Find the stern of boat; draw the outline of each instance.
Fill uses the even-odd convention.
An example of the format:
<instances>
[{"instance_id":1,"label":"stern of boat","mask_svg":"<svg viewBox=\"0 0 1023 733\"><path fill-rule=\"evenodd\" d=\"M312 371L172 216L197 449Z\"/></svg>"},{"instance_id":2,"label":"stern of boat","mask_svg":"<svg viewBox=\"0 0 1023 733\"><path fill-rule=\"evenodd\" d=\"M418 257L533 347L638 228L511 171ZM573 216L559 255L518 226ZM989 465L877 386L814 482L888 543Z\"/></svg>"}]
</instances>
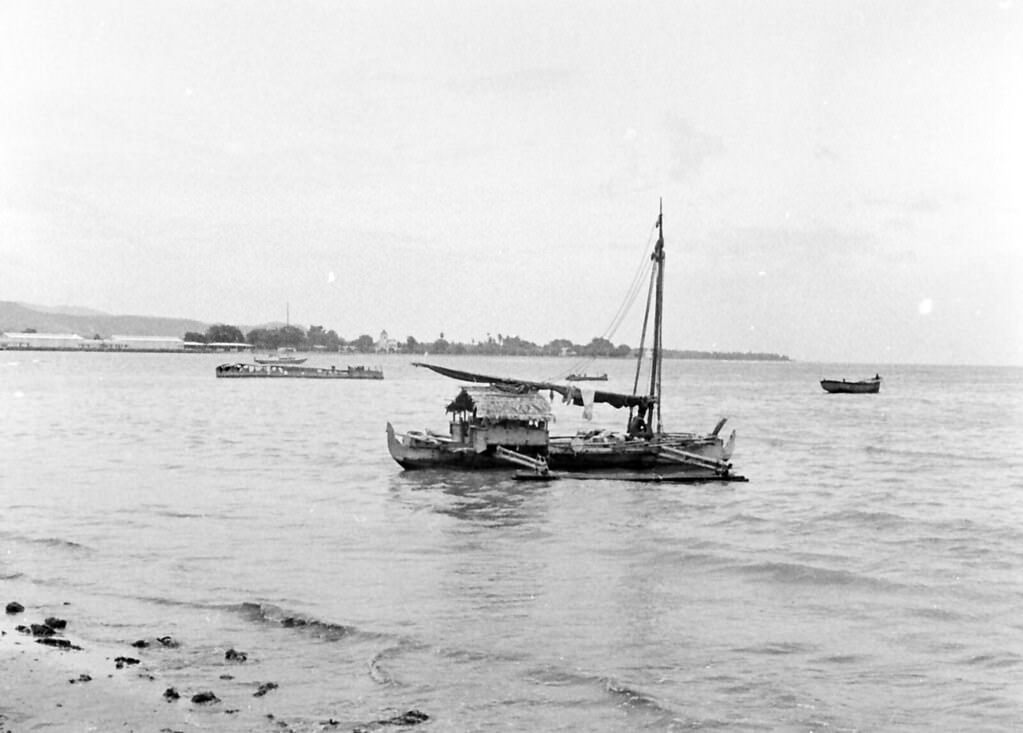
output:
<instances>
[{"instance_id":1,"label":"stern of boat","mask_svg":"<svg viewBox=\"0 0 1023 733\"><path fill-rule=\"evenodd\" d=\"M408 451L406 446L402 439L397 436L392 424L388 421L386 425L387 444L390 455L395 461L404 466L404 461L408 456Z\"/></svg>"},{"instance_id":2,"label":"stern of boat","mask_svg":"<svg viewBox=\"0 0 1023 733\"><path fill-rule=\"evenodd\" d=\"M736 440L736 433L733 429L728 440L724 445L722 449L722 460L726 461L730 461L732 454L733 454Z\"/></svg>"},{"instance_id":3,"label":"stern of boat","mask_svg":"<svg viewBox=\"0 0 1023 733\"><path fill-rule=\"evenodd\" d=\"M398 435L389 421L386 428L389 453L395 461L405 469L425 468L450 465L464 461L466 451L471 452L463 446L453 445L451 441L426 431L409 431Z\"/></svg>"}]
</instances>

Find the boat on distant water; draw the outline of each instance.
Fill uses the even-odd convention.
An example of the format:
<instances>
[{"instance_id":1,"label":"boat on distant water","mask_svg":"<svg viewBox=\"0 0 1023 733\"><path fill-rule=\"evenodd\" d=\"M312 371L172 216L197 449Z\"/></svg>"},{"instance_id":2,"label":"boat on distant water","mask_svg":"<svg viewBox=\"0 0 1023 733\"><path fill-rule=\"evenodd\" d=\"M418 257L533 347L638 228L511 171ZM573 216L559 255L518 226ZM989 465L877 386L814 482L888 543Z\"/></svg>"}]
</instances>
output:
<instances>
[{"instance_id":1,"label":"boat on distant water","mask_svg":"<svg viewBox=\"0 0 1023 733\"><path fill-rule=\"evenodd\" d=\"M226 363L216 366L216 378L296 378L319 379L383 379L383 370L359 366L340 369L334 366L328 367L309 367L290 364L272 364Z\"/></svg>"},{"instance_id":2,"label":"boat on distant water","mask_svg":"<svg viewBox=\"0 0 1023 733\"><path fill-rule=\"evenodd\" d=\"M650 283L632 393L609 392L560 383L484 375L426 363L413 364L467 383L446 409L451 415L447 434L426 430L398 434L389 422L386 427L390 455L405 469L444 468L476 470L516 464L532 470L515 474L518 479L529 480L557 478L561 475L643 481L746 481L744 476L732 474L730 460L735 444L734 430L726 442L720 435L724 419L708 434L667 432L661 423L662 343L664 260L663 212L656 220L657 241L649 261ZM554 418L549 400L557 392L565 402L584 408L584 417L590 418L595 403L628 410L624 431L600 430L579 431L574 435L550 435L549 427ZM653 323L652 348L645 360L646 323ZM646 392L639 392L644 363L649 371Z\"/></svg>"},{"instance_id":3,"label":"boat on distant water","mask_svg":"<svg viewBox=\"0 0 1023 733\"><path fill-rule=\"evenodd\" d=\"M576 374L569 374L566 378L567 381L607 381L608 378L606 373L598 375Z\"/></svg>"},{"instance_id":4,"label":"boat on distant water","mask_svg":"<svg viewBox=\"0 0 1023 733\"><path fill-rule=\"evenodd\" d=\"M879 394L882 379L877 373L873 378L858 381L836 380L825 379L820 381L820 385L826 392L830 393Z\"/></svg>"},{"instance_id":5,"label":"boat on distant water","mask_svg":"<svg viewBox=\"0 0 1023 733\"><path fill-rule=\"evenodd\" d=\"M262 357L254 357L254 361L258 364L276 364L293 365L302 364L306 361L308 357L302 357L298 356L296 350L291 347L279 347L276 353L268 354Z\"/></svg>"}]
</instances>

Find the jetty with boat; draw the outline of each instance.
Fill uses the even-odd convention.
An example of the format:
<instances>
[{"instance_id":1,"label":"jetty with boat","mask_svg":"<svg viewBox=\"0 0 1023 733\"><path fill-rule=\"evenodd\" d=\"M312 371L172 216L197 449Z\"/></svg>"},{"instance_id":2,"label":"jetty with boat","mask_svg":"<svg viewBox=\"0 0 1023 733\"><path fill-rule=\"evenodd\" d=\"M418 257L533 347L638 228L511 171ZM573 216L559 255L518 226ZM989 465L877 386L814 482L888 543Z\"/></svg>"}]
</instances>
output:
<instances>
[{"instance_id":1,"label":"jetty with boat","mask_svg":"<svg viewBox=\"0 0 1023 733\"><path fill-rule=\"evenodd\" d=\"M447 433L415 430L399 434L389 422L386 427L388 449L393 459L406 470L438 468L469 470L483 470L516 465L527 470L514 474L521 480L549 480L562 477L577 477L646 481L746 481L745 477L732 472L731 458L735 443L734 430L727 440L720 435L726 419L722 419L709 433L667 432L661 420L662 390L664 271L665 255L662 208L655 224L657 240L648 263L651 280L632 391L628 392L603 391L568 384L480 374L427 363L413 364L465 383L446 409L450 416ZM584 408L584 417L590 417L595 404L625 411L622 430L582 430L573 435L552 435L549 429L554 417L550 401L556 393L566 402ZM645 359L646 323L653 323L649 360Z\"/></svg>"},{"instance_id":2,"label":"jetty with boat","mask_svg":"<svg viewBox=\"0 0 1023 733\"><path fill-rule=\"evenodd\" d=\"M315 367L286 364L227 363L216 366L216 378L291 378L348 380L353 379L367 379L380 380L384 378L382 370L362 366L348 367L341 369L334 366L326 367Z\"/></svg>"}]
</instances>

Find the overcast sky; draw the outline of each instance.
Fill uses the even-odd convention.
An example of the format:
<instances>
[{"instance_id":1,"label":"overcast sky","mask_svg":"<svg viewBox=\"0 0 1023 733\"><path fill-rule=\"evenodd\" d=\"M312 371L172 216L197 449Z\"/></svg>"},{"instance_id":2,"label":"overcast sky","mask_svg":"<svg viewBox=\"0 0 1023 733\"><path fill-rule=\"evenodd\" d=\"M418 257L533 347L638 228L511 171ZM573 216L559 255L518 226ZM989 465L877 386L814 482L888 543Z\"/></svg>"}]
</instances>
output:
<instances>
[{"instance_id":1,"label":"overcast sky","mask_svg":"<svg viewBox=\"0 0 1023 733\"><path fill-rule=\"evenodd\" d=\"M801 360L901 363L1023 364L1023 3L1015 0L871 1L462 2L162 2L5 0L0 12L0 300L90 307L118 314L177 316L249 326L275 320L333 328L346 339L387 330L391 337L469 341L500 333L543 343L562 336L581 344L606 333L645 253L662 197L668 257L665 345L676 348L780 352ZM611 335L614 343L638 343L638 314Z\"/></svg>"}]
</instances>

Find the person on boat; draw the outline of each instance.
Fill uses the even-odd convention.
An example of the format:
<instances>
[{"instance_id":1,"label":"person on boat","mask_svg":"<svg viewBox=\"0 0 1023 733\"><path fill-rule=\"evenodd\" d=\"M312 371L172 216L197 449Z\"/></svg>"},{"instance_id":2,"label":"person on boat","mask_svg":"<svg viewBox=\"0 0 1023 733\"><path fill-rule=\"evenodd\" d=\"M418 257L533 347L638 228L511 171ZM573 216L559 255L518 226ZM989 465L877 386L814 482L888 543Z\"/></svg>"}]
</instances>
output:
<instances>
[{"instance_id":1,"label":"person on boat","mask_svg":"<svg viewBox=\"0 0 1023 733\"><path fill-rule=\"evenodd\" d=\"M628 435L629 439L638 439L636 438L649 439L652 435L652 431L648 430L647 426L641 415L637 414L631 421L629 426Z\"/></svg>"}]
</instances>

